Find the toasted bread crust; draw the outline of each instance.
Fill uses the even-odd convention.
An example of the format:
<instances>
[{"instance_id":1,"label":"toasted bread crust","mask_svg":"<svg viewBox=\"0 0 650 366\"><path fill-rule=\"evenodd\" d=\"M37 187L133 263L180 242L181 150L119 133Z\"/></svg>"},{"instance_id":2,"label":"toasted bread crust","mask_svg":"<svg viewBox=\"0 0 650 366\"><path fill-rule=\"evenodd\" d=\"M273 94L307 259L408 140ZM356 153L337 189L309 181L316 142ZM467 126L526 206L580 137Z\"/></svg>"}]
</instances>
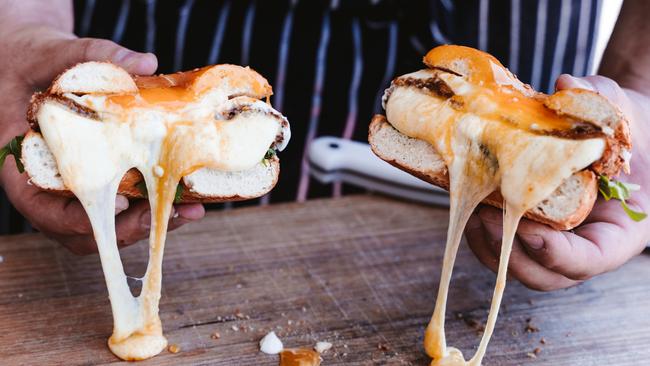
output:
<instances>
[{"instance_id":1,"label":"toasted bread crust","mask_svg":"<svg viewBox=\"0 0 650 366\"><path fill-rule=\"evenodd\" d=\"M97 113L93 110L79 104L72 100L61 95L38 92L32 95L26 118L32 130L39 132L40 128L38 123L37 114L42 104L49 100L54 101L73 111L73 112L90 119L99 120Z\"/></svg>"},{"instance_id":2,"label":"toasted bread crust","mask_svg":"<svg viewBox=\"0 0 650 366\"><path fill-rule=\"evenodd\" d=\"M272 190L278 180L280 167L278 158L275 156L268 161L274 166L274 170L277 172L274 176L273 182L267 190L258 195L250 196L235 195L229 196L207 196L191 191L181 179L180 183L183 187L181 198L178 202L183 203L215 203L235 201L241 201L256 198L265 194ZM142 175L137 169L133 168L126 172L122 179L118 188L118 194L126 197L130 199L146 199L146 197L137 186L144 180ZM67 189L63 190L41 187L35 184L40 189L59 195L67 197L74 197L73 193ZM30 177L29 172L26 172Z\"/></svg>"},{"instance_id":3,"label":"toasted bread crust","mask_svg":"<svg viewBox=\"0 0 650 366\"><path fill-rule=\"evenodd\" d=\"M374 154L378 156L383 160L396 167L427 182L447 190L449 189L449 178L447 169L433 173L424 172L417 169L400 163L396 160L390 157L384 155L378 150L373 142L373 135L377 134L382 129L387 128L394 129L383 115L375 115L372 120L369 126L369 131L368 140L370 143L371 148Z\"/></svg>"},{"instance_id":4,"label":"toasted bread crust","mask_svg":"<svg viewBox=\"0 0 650 366\"><path fill-rule=\"evenodd\" d=\"M202 92L207 88L225 81L226 79L234 89L246 89L246 93L231 95L230 97L245 95L258 99L273 95L272 88L266 79L256 72L248 67L242 67L237 65L225 64L202 67L187 71L178 72L170 74L162 74L150 76L133 76L133 80L139 89L156 88L164 88L177 87L191 89L198 93Z\"/></svg>"},{"instance_id":5,"label":"toasted bread crust","mask_svg":"<svg viewBox=\"0 0 650 366\"><path fill-rule=\"evenodd\" d=\"M538 208L527 211L524 216L534 221L546 224L557 230L568 230L573 228L580 224L589 215L597 197L598 190L597 183L597 176L591 171L587 169L577 173L584 187L583 194L581 198L579 207L570 214L559 220L551 218ZM394 129L383 115L375 115L370 123L368 140L374 153L379 157L394 166L427 182L447 190L449 189L449 178L447 169L435 172L423 172L411 166L405 165L388 156L383 155L374 143L375 139L373 137L382 129L387 128ZM498 208L503 208L503 198L499 192L495 191L482 202Z\"/></svg>"},{"instance_id":6,"label":"toasted bread crust","mask_svg":"<svg viewBox=\"0 0 650 366\"><path fill-rule=\"evenodd\" d=\"M590 213L597 198L598 190L598 181L596 176L592 171L587 169L573 174L579 176L584 186L583 195L580 199L581 205L570 214L566 216L560 221L555 220L547 216L542 210L537 207L528 211L523 216L529 219L548 225L554 229L564 231L572 229L582 223ZM503 208L503 198L499 191L495 191L482 202L498 208Z\"/></svg>"},{"instance_id":7,"label":"toasted bread crust","mask_svg":"<svg viewBox=\"0 0 650 366\"><path fill-rule=\"evenodd\" d=\"M92 61L86 62L78 63L68 68L59 74L52 82L50 86L46 91L45 94L62 94L67 92L74 93L83 93L82 90L66 90L63 86L63 84L68 72L83 64L91 64L94 66L100 66L105 72L106 68L111 69L112 77L107 82L114 88L116 83L121 87L120 91L125 93L130 92L136 92L137 88L132 79L133 77L122 68L108 61Z\"/></svg>"},{"instance_id":8,"label":"toasted bread crust","mask_svg":"<svg viewBox=\"0 0 650 366\"><path fill-rule=\"evenodd\" d=\"M622 170L629 174L629 162L624 158L626 153L630 153L632 148L631 143L631 137L628 122L622 117L623 121L616 128L613 136L608 136L606 140L606 146L601 159L593 163L591 167L597 174L606 176L611 178L619 175Z\"/></svg>"}]
</instances>

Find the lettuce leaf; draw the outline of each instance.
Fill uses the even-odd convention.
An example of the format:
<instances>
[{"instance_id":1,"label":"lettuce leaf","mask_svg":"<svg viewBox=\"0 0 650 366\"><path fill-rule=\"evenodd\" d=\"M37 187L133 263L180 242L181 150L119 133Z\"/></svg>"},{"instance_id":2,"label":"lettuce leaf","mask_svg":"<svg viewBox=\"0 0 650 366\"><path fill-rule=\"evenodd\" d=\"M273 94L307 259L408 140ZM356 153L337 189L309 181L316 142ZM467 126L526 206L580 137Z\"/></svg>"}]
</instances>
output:
<instances>
[{"instance_id":1,"label":"lettuce leaf","mask_svg":"<svg viewBox=\"0 0 650 366\"><path fill-rule=\"evenodd\" d=\"M615 199L619 200L624 211L631 219L638 222L643 220L647 217L646 213L633 210L628 206L626 202L631 196L632 192L640 190L640 186L636 184L626 183L612 180L605 176L601 175L599 178L599 190L607 202L611 199Z\"/></svg>"},{"instance_id":2,"label":"lettuce leaf","mask_svg":"<svg viewBox=\"0 0 650 366\"><path fill-rule=\"evenodd\" d=\"M262 164L268 167L270 163L269 162L270 159L272 159L272 157L276 155L276 151L274 149L270 148L269 148L266 153L261 162L262 162Z\"/></svg>"},{"instance_id":3,"label":"lettuce leaf","mask_svg":"<svg viewBox=\"0 0 650 366\"><path fill-rule=\"evenodd\" d=\"M13 155L14 157L17 168L20 173L24 173L24 167L21 161L21 152L22 142L25 136L17 136L6 144L0 151L0 167L3 165L8 155Z\"/></svg>"}]
</instances>

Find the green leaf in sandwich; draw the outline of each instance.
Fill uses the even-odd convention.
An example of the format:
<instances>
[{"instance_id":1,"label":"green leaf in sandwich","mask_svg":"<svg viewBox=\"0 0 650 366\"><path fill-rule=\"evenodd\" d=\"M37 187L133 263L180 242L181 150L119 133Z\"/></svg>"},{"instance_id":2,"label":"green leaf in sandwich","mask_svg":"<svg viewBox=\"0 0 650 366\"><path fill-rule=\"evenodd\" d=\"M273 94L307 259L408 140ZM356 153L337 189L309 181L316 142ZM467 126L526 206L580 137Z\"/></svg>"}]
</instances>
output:
<instances>
[{"instance_id":1,"label":"green leaf in sandwich","mask_svg":"<svg viewBox=\"0 0 650 366\"><path fill-rule=\"evenodd\" d=\"M632 192L640 190L640 186L636 184L626 183L613 180L603 175L599 176L599 190L607 202L611 199L616 199L620 201L623 209L630 218L635 221L641 221L647 217L646 213L633 210L628 206L626 201L631 197Z\"/></svg>"},{"instance_id":2,"label":"green leaf in sandwich","mask_svg":"<svg viewBox=\"0 0 650 366\"><path fill-rule=\"evenodd\" d=\"M24 136L16 136L0 150L0 168L3 164L8 155L13 155L14 157L17 168L20 173L24 173L24 167L21 161L21 146Z\"/></svg>"}]
</instances>

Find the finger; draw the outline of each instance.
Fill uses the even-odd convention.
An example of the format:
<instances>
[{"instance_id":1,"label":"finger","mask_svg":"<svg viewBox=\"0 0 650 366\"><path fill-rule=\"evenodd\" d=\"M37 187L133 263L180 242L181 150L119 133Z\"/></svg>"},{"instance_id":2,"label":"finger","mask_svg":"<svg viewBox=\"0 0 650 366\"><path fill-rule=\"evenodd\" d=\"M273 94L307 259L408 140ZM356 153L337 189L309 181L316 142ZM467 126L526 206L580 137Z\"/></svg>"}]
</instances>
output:
<instances>
[{"instance_id":1,"label":"finger","mask_svg":"<svg viewBox=\"0 0 650 366\"><path fill-rule=\"evenodd\" d=\"M72 65L77 62L90 61L109 61L124 68L129 73L141 75L148 75L153 73L157 68L157 59L155 55L151 53L143 53L132 51L113 42L108 40L92 38L82 38L77 40L69 41L67 56L62 55L64 63L67 61L67 65Z\"/></svg>"},{"instance_id":2,"label":"finger","mask_svg":"<svg viewBox=\"0 0 650 366\"><path fill-rule=\"evenodd\" d=\"M205 216L205 210L202 204L198 203L187 203L183 204L178 204L174 205L176 212L180 218L185 219L190 221L199 220Z\"/></svg>"},{"instance_id":3,"label":"finger","mask_svg":"<svg viewBox=\"0 0 650 366\"><path fill-rule=\"evenodd\" d=\"M137 201L131 208L116 217L116 227L118 246L123 247L133 244L149 236L151 224L151 213L148 200ZM202 204L194 203L196 204L178 204L173 206L170 215L170 220L168 224L168 231L172 231L188 223L201 218L206 214Z\"/></svg>"},{"instance_id":4,"label":"finger","mask_svg":"<svg viewBox=\"0 0 650 366\"><path fill-rule=\"evenodd\" d=\"M575 77L567 74L563 74L556 80L556 89L559 90L576 88L590 90L598 93L606 98L615 105L619 106L624 112L628 109L629 98L620 86L613 80L603 76L595 75L583 77Z\"/></svg>"},{"instance_id":5,"label":"finger","mask_svg":"<svg viewBox=\"0 0 650 366\"><path fill-rule=\"evenodd\" d=\"M620 106L626 106L629 101L627 96L623 90L616 81L599 75L594 75L585 77L584 76L584 80L591 84L594 91L595 91L602 95L608 99L614 104Z\"/></svg>"},{"instance_id":6,"label":"finger","mask_svg":"<svg viewBox=\"0 0 650 366\"><path fill-rule=\"evenodd\" d=\"M4 174L5 181L4 188L12 203L19 212L28 219L33 226L40 231L47 232L54 232L60 235L86 235L92 232L90 222L81 204L76 198L57 195L40 189L27 183L27 177L17 172Z\"/></svg>"},{"instance_id":7,"label":"finger","mask_svg":"<svg viewBox=\"0 0 650 366\"><path fill-rule=\"evenodd\" d=\"M618 267L627 261L631 257L640 253L644 246L635 243L643 243L642 239L633 237L639 232L623 224L619 224L602 220L585 224L577 228L572 232L554 230L544 225L526 220L521 223L518 233L520 240L530 257L543 266L553 271L575 280L585 280ZM620 237L629 237L624 243L620 241Z\"/></svg>"},{"instance_id":8,"label":"finger","mask_svg":"<svg viewBox=\"0 0 650 366\"><path fill-rule=\"evenodd\" d=\"M51 228L60 234L67 235L86 235L92 233L92 228L88 217L81 203L75 197L64 197L44 191L39 191L31 196L28 200L26 212L27 216L34 218L35 227L40 230L47 230Z\"/></svg>"},{"instance_id":9,"label":"finger","mask_svg":"<svg viewBox=\"0 0 650 366\"><path fill-rule=\"evenodd\" d=\"M596 91L592 85L592 84L582 78L577 77L567 74L562 74L557 78L555 86L556 90L575 89L584 89L594 91Z\"/></svg>"},{"instance_id":10,"label":"finger","mask_svg":"<svg viewBox=\"0 0 650 366\"><path fill-rule=\"evenodd\" d=\"M585 245L597 247L602 264L601 272L607 272L619 267L630 259L630 258L639 254L645 249L645 243L642 232L630 220L622 223L592 223L580 226L571 233L565 233L569 242L572 246ZM625 237L625 241L620 239ZM590 261L594 259L589 258Z\"/></svg>"},{"instance_id":11,"label":"finger","mask_svg":"<svg viewBox=\"0 0 650 366\"><path fill-rule=\"evenodd\" d=\"M118 247L122 248L135 243L149 236L150 228L150 213L148 201L139 201L116 219L116 230L118 238ZM76 255L88 255L98 252L96 243L92 234L80 235L64 235L46 232L46 234L59 242ZM179 214L173 207L168 227L168 232L180 227L203 216L204 212L202 204L183 204L182 207L183 215ZM116 201L121 201L120 197L127 199L118 195Z\"/></svg>"},{"instance_id":12,"label":"finger","mask_svg":"<svg viewBox=\"0 0 650 366\"><path fill-rule=\"evenodd\" d=\"M174 214L171 216L168 228L168 231L172 231L184 225L193 221L199 220L205 216L205 210L202 204L198 203L188 203L186 204L178 204L174 205Z\"/></svg>"},{"instance_id":13,"label":"finger","mask_svg":"<svg viewBox=\"0 0 650 366\"><path fill-rule=\"evenodd\" d=\"M151 214L149 202L145 200L140 200L131 204L128 209L116 216L116 232L118 247L124 247L133 244L138 241L148 237L151 225Z\"/></svg>"},{"instance_id":14,"label":"finger","mask_svg":"<svg viewBox=\"0 0 650 366\"><path fill-rule=\"evenodd\" d=\"M563 232L555 230L545 225L526 220L520 224L518 231L518 237L525 250L533 260L548 269L575 280L586 280L603 271L606 266L606 262L599 247L592 242L569 232ZM599 226L608 225L599 222Z\"/></svg>"},{"instance_id":15,"label":"finger","mask_svg":"<svg viewBox=\"0 0 650 366\"><path fill-rule=\"evenodd\" d=\"M519 241L514 240L509 265L509 273L516 278L526 286L537 291L551 291L574 286L580 283L580 281L568 278L560 273L550 270L541 265L529 257L528 253L524 249Z\"/></svg>"},{"instance_id":16,"label":"finger","mask_svg":"<svg viewBox=\"0 0 650 366\"><path fill-rule=\"evenodd\" d=\"M117 195L116 197L115 206L115 214L116 216L120 213L128 209L129 205L129 201L126 197L121 195Z\"/></svg>"},{"instance_id":17,"label":"finger","mask_svg":"<svg viewBox=\"0 0 650 366\"><path fill-rule=\"evenodd\" d=\"M42 60L41 64L46 62L47 66L35 67L30 76L32 83L38 86L46 85L55 77L68 68L80 62L93 61L108 61L124 68L128 73L139 75L151 75L157 68L157 58L154 54L135 52L108 40L91 38L82 38L80 39L66 39L54 41L49 44L47 50L40 53L48 60Z\"/></svg>"},{"instance_id":18,"label":"finger","mask_svg":"<svg viewBox=\"0 0 650 366\"><path fill-rule=\"evenodd\" d=\"M492 249L492 245L486 241L490 239L480 219L477 214L472 214L466 224L465 233L468 245L472 251L481 263L491 270L496 273L498 268L498 258Z\"/></svg>"},{"instance_id":19,"label":"finger","mask_svg":"<svg viewBox=\"0 0 650 366\"><path fill-rule=\"evenodd\" d=\"M513 242L509 265L509 274L513 277L517 279L529 288L541 291L546 291L573 286L578 282L572 280L541 265L529 257L519 241L517 236ZM478 215L481 220L487 236L487 242L492 245L495 256L499 256L501 252L501 244L503 229L503 211L490 207L481 208Z\"/></svg>"}]
</instances>

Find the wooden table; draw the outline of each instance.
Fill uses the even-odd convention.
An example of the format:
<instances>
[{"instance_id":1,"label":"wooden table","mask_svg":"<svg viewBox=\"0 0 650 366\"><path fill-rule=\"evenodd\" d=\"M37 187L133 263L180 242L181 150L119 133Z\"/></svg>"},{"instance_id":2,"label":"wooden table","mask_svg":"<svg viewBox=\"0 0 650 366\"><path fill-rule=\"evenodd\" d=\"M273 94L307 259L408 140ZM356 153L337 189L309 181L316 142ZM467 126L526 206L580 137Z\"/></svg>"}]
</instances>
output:
<instances>
[{"instance_id":1,"label":"wooden table","mask_svg":"<svg viewBox=\"0 0 650 366\"><path fill-rule=\"evenodd\" d=\"M324 355L324 365L373 364L429 364L421 346L424 327L433 308L447 225L447 210L369 196L209 213L208 218L170 234L165 255L161 317L169 342L181 346L180 354L163 353L141 365L277 365L277 358L259 353L258 340L270 330L275 330L287 346L308 346L325 339L335 346ZM486 358L485 365L647 365L650 347L650 257L643 254L619 270L565 291L538 294L516 283L509 283L497 328ZM0 365L82 365L119 363L104 344L112 329L112 319L98 257L76 257L39 234L0 237L0 253L5 259L0 265ZM475 349L479 339L476 322L484 322L495 276L481 266L464 246L459 255L448 306L448 340L467 354ZM122 251L127 273L134 276L142 275L146 261L146 245L140 244ZM527 354L539 348L537 359ZM221 339L211 339L213 332L219 332Z\"/></svg>"}]
</instances>

